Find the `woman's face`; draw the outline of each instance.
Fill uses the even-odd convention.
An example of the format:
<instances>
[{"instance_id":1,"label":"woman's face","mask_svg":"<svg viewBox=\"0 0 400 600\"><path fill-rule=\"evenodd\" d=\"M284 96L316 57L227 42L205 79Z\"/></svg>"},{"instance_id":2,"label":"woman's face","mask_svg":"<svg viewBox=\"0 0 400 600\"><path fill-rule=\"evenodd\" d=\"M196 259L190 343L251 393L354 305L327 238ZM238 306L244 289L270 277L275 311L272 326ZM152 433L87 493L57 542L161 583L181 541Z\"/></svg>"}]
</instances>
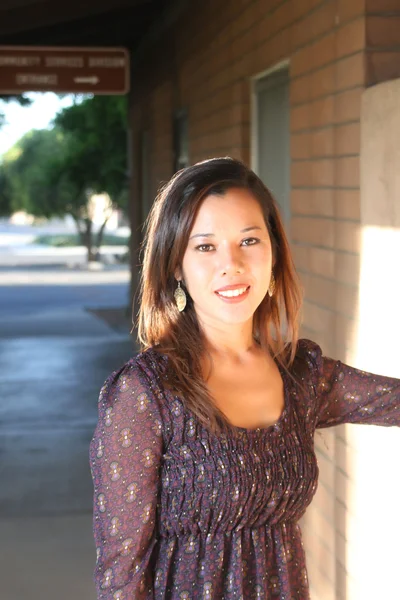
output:
<instances>
[{"instance_id":1,"label":"woman's face","mask_svg":"<svg viewBox=\"0 0 400 600\"><path fill-rule=\"evenodd\" d=\"M204 322L221 322L228 324L244 323L253 317L255 311L266 295L270 281L272 265L272 253L271 242L260 205L249 191L241 188L230 188L223 196L213 195L208 196L201 205L189 236L189 241L183 258L182 273L176 275L179 280L182 275L198 316ZM227 285L237 295L228 297L222 295Z\"/></svg>"}]
</instances>

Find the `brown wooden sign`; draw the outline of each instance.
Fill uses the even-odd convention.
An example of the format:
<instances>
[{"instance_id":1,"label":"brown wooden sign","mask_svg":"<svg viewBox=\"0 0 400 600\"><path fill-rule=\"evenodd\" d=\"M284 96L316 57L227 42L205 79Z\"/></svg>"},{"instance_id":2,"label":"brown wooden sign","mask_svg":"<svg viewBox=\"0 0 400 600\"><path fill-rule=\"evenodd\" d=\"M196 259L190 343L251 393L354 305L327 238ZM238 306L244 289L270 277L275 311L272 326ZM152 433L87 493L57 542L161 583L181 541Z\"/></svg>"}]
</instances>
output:
<instances>
[{"instance_id":1,"label":"brown wooden sign","mask_svg":"<svg viewBox=\"0 0 400 600\"><path fill-rule=\"evenodd\" d=\"M0 46L0 94L18 94L30 91L65 93L86 93L118 95L128 93L130 84L129 69L129 52L123 48L93 48Z\"/></svg>"}]
</instances>

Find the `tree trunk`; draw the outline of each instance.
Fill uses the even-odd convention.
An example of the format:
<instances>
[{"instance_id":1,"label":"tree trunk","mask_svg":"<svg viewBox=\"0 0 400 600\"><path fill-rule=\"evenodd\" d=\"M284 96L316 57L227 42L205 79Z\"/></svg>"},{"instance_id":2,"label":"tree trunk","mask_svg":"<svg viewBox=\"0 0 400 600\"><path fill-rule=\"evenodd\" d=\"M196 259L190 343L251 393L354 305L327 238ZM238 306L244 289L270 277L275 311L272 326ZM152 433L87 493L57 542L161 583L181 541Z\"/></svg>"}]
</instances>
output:
<instances>
[{"instance_id":1,"label":"tree trunk","mask_svg":"<svg viewBox=\"0 0 400 600\"><path fill-rule=\"evenodd\" d=\"M96 250L93 246L92 231L92 226L93 224L91 220L87 218L85 221L85 232L84 230L85 245L87 249L88 262L95 261L97 260L97 254Z\"/></svg>"},{"instance_id":2,"label":"tree trunk","mask_svg":"<svg viewBox=\"0 0 400 600\"><path fill-rule=\"evenodd\" d=\"M104 231L107 223L109 219L109 217L108 216L102 224L98 232L97 237L96 245L97 255L99 255L101 246L102 246L103 240Z\"/></svg>"},{"instance_id":3,"label":"tree trunk","mask_svg":"<svg viewBox=\"0 0 400 600\"><path fill-rule=\"evenodd\" d=\"M73 214L72 215L76 225L79 238L80 244L86 247L87 251L87 258L88 262L95 261L98 259L98 254L95 247L93 247L92 227L93 225L92 221L88 218L82 219Z\"/></svg>"}]
</instances>

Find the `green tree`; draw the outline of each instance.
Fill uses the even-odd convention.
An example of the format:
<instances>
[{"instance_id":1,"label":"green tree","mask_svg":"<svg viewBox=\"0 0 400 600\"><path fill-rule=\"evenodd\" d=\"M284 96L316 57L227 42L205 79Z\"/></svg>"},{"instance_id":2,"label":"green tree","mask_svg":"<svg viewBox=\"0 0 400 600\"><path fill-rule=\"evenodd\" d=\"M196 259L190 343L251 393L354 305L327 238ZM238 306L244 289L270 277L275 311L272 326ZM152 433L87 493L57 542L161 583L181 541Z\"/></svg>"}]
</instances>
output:
<instances>
[{"instance_id":1,"label":"green tree","mask_svg":"<svg viewBox=\"0 0 400 600\"><path fill-rule=\"evenodd\" d=\"M55 120L56 127L63 133L64 139L63 145L64 149L63 155L53 161L49 168L51 174L50 181L52 190L58 190L57 195L63 199L68 198L68 212L74 219L83 244L87 247L89 261L95 258L101 246L105 227L114 209L127 207L127 98L119 96L94 96L61 111ZM94 194L107 194L110 203L105 208L103 222L94 240L93 231L93 205L92 198Z\"/></svg>"},{"instance_id":2,"label":"green tree","mask_svg":"<svg viewBox=\"0 0 400 600\"><path fill-rule=\"evenodd\" d=\"M0 168L0 204L5 210L22 208L32 215L46 217L71 215L75 221L82 244L88 248L88 260L95 259L101 246L105 227L113 209L118 208L126 209L127 203L126 97L95 96L62 110L55 119L54 129L29 132L7 153ZM109 201L105 206L103 222L95 238L93 223L93 194L105 194Z\"/></svg>"},{"instance_id":3,"label":"green tree","mask_svg":"<svg viewBox=\"0 0 400 600\"><path fill-rule=\"evenodd\" d=\"M62 134L56 129L51 130L33 130L24 135L3 157L0 167L0 204L3 216L8 215L17 210L24 210L32 215L50 217L56 215L63 216L62 207L57 205L50 196L48 183L49 179L49 165L62 154Z\"/></svg>"}]
</instances>

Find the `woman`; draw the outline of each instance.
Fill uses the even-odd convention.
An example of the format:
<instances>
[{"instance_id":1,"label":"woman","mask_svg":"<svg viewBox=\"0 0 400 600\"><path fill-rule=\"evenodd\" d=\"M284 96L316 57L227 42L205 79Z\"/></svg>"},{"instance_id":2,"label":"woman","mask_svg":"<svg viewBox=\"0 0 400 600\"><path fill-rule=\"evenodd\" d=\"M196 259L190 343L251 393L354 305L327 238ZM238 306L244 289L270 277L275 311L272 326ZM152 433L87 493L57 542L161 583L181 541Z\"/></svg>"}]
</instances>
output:
<instances>
[{"instance_id":1,"label":"woman","mask_svg":"<svg viewBox=\"0 0 400 600\"><path fill-rule=\"evenodd\" d=\"M94 484L94 530L97 549L96 582L99 600L193 600L308 599L309 589L299 521L316 492L318 472L313 440L316 429L349 422L400 426L400 380L369 374L323 356L318 344L298 337L301 297L300 288L279 214L269 191L255 174L238 161L220 157L191 166L176 174L160 193L148 218L142 274L138 330L142 351L108 378L100 393L99 420L91 445L91 465Z\"/></svg>"}]
</instances>

